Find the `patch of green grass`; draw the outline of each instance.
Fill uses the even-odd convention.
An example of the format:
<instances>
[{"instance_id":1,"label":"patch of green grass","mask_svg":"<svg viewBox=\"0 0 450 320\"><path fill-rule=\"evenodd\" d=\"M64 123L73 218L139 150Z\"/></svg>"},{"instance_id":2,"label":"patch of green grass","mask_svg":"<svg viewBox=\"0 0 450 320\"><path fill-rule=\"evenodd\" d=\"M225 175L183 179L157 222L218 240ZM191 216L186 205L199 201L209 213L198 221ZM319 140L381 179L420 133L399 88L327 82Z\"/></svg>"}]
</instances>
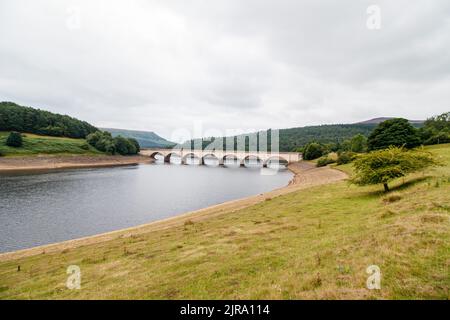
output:
<instances>
[{"instance_id":1,"label":"patch of green grass","mask_svg":"<svg viewBox=\"0 0 450 320\"><path fill-rule=\"evenodd\" d=\"M23 134L23 146L19 148L10 147L6 145L6 142L9 132L0 132L0 154L4 156L24 156L40 154L88 154L92 155L97 154L104 154L87 144L86 139L76 139L61 137L56 137L44 136L26 133Z\"/></svg>"},{"instance_id":2,"label":"patch of green grass","mask_svg":"<svg viewBox=\"0 0 450 320\"><path fill-rule=\"evenodd\" d=\"M416 181L396 190L397 201L384 201L385 194L376 186L358 187L342 182L312 188L273 198L245 209L226 213L209 219L125 238L119 237L113 240L54 253L49 253L0 263L0 298L7 299L156 299L422 299L448 299L450 282L450 214L447 209L450 202L450 145L430 148L443 159L446 165L424 173L425 179L421 179L422 173L407 179ZM80 266L82 279L80 291L66 289L67 267L73 264ZM381 290L366 289L367 269L372 264L381 268ZM436 179L441 181L439 187L433 186ZM404 181L400 180L394 184L399 187ZM22 271L16 271L19 264Z\"/></svg>"}]
</instances>

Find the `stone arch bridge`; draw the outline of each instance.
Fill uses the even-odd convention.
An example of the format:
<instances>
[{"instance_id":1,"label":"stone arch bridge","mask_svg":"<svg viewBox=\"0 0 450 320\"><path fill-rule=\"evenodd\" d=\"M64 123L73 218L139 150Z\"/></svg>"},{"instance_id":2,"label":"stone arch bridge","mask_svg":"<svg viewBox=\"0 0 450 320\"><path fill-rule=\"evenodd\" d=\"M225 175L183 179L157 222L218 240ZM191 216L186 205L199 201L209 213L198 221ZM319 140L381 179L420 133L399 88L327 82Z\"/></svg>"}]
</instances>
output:
<instances>
[{"instance_id":1,"label":"stone arch bridge","mask_svg":"<svg viewBox=\"0 0 450 320\"><path fill-rule=\"evenodd\" d=\"M205 164L205 157L213 157L217 159L220 165L223 165L227 159L232 159L239 162L241 166L245 166L245 161L252 159L257 159L265 168L272 161L277 160L280 162L288 163L297 162L303 159L301 153L289 152L255 152L235 151L213 150L202 150L180 149L142 149L140 152L141 155L148 156L154 159L158 155L164 157L164 162L170 163L171 156L175 156L181 158L181 164L186 164L188 158L196 158L200 159L200 164Z\"/></svg>"}]
</instances>

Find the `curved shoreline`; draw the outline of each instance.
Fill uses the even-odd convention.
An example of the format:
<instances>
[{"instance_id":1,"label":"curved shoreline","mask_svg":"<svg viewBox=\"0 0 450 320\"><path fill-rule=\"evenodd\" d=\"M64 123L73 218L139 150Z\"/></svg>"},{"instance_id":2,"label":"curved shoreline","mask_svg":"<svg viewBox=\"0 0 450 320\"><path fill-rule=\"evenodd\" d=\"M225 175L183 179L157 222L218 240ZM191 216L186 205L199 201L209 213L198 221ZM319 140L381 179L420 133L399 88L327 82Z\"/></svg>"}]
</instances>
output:
<instances>
[{"instance_id":1,"label":"curved shoreline","mask_svg":"<svg viewBox=\"0 0 450 320\"><path fill-rule=\"evenodd\" d=\"M229 201L211 206L202 209L191 211L172 217L132 227L65 241L9 252L0 254L0 261L4 261L13 260L45 253L56 253L61 251L103 242L119 238L125 238L158 230L162 230L181 225L188 221L196 222L215 217L229 212L233 212L251 206L278 196L315 186L339 181L348 178L344 172L326 167L316 168L311 163L303 162L290 164L288 168L294 175L288 185L268 192L257 195Z\"/></svg>"}]
</instances>

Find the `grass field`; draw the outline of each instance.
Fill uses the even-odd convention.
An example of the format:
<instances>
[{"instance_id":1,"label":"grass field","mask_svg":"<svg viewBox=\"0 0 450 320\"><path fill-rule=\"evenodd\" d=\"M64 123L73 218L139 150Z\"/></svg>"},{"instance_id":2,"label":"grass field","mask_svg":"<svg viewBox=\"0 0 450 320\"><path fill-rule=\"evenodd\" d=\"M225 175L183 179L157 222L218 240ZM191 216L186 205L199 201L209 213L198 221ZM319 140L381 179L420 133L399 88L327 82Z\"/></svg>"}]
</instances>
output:
<instances>
[{"instance_id":1,"label":"grass field","mask_svg":"<svg viewBox=\"0 0 450 320\"><path fill-rule=\"evenodd\" d=\"M231 212L199 222L188 222L181 226L62 251L57 253L45 253L17 260L0 262L0 298L7 299L106 299L126 298L145 299L218 299L222 298L241 299L426 299L449 299L450 280L450 145L442 145L429 148L447 165L394 182L393 191L386 195L380 192L382 186L358 187L339 182L283 195L242 210ZM66 270L69 265L78 265L81 269L82 282L80 291L66 289ZM377 264L381 270L381 290L368 290L366 267ZM351 167L347 165L342 168L349 173Z\"/></svg>"},{"instance_id":2,"label":"grass field","mask_svg":"<svg viewBox=\"0 0 450 320\"><path fill-rule=\"evenodd\" d=\"M31 134L27 133L23 134L23 146L19 148L10 147L5 144L7 138L10 132L0 132L0 155L9 156L24 156L40 154L91 154L89 155L98 154L104 154L87 144L85 139L76 139L61 137L54 137Z\"/></svg>"}]
</instances>

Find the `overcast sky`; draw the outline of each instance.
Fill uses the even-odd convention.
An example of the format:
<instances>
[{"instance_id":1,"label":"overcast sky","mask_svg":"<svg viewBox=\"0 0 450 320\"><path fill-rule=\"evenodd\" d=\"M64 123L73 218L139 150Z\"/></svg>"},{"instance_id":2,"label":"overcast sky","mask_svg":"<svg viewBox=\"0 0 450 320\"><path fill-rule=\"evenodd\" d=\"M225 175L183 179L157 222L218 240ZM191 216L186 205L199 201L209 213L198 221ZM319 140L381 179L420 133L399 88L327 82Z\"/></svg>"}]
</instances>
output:
<instances>
[{"instance_id":1,"label":"overcast sky","mask_svg":"<svg viewBox=\"0 0 450 320\"><path fill-rule=\"evenodd\" d=\"M213 135L231 129L248 130L291 127L327 123L349 123L380 116L399 116L414 119L421 119L450 110L450 0L409 1L395 0L378 1L226 0L182 0L136 1L88 0L84 1L0 0L0 99L71 115L90 122L97 126L149 130L170 138L181 128L190 130L201 125L203 130L195 135ZM375 16L366 12L369 5L377 5L381 10L381 29L368 29L367 19Z\"/></svg>"}]
</instances>

